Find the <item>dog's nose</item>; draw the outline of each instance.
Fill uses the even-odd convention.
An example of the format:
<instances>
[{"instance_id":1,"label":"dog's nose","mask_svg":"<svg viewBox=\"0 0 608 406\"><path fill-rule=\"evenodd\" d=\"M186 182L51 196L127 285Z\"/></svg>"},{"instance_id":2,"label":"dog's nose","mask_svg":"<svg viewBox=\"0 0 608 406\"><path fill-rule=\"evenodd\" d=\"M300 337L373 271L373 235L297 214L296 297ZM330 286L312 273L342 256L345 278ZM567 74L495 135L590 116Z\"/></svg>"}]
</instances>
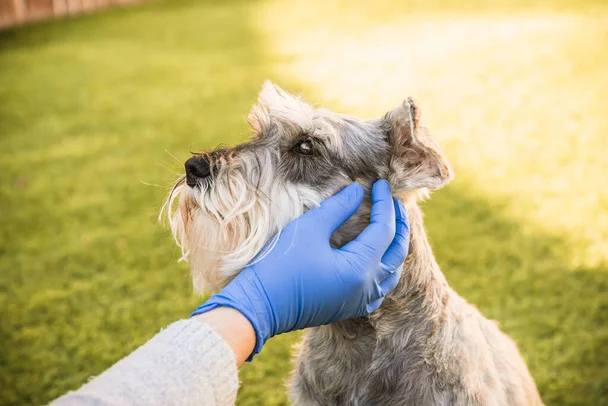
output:
<instances>
[{"instance_id":1,"label":"dog's nose","mask_svg":"<svg viewBox=\"0 0 608 406\"><path fill-rule=\"evenodd\" d=\"M193 187L197 185L200 180L207 178L211 174L211 170L209 161L205 158L201 157L192 157L185 162L186 177L186 181L187 185Z\"/></svg>"}]
</instances>

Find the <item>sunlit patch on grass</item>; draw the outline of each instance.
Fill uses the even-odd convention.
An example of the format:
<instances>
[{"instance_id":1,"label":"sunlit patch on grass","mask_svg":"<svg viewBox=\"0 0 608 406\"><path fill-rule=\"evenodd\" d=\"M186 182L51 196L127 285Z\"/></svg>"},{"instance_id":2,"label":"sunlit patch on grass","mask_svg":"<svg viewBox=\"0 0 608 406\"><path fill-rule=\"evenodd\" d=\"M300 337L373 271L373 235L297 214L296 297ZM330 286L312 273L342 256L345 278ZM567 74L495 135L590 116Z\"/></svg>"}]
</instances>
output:
<instances>
[{"instance_id":1,"label":"sunlit patch on grass","mask_svg":"<svg viewBox=\"0 0 608 406\"><path fill-rule=\"evenodd\" d=\"M322 5L278 3L259 12L259 28L274 51L285 58L278 71L301 84L306 94L342 110L366 116L378 116L408 95L418 98L427 124L442 143L460 178L465 178L485 194L510 198L512 217L536 224L548 231L568 236L575 243L576 253L571 257L574 264L597 266L608 259L608 179L601 174L608 173L608 141L604 99L608 92L607 58L604 50L608 48L608 8L583 7L561 11L559 6L537 9L514 4L456 9L437 3L395 5L381 1L378 8L385 13L352 6L321 13Z\"/></svg>"}]
</instances>

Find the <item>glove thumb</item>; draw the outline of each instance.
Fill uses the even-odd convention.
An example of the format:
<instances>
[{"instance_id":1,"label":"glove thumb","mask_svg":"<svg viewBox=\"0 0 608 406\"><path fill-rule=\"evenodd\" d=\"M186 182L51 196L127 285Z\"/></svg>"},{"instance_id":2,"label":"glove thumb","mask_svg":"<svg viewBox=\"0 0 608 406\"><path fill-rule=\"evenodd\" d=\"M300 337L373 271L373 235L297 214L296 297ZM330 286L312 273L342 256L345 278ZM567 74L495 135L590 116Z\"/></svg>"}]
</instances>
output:
<instances>
[{"instance_id":1,"label":"glove thumb","mask_svg":"<svg viewBox=\"0 0 608 406\"><path fill-rule=\"evenodd\" d=\"M354 214L361 204L364 194L362 186L357 183L351 183L335 195L324 200L321 205L313 209L307 214L319 216L321 220L321 224L327 232L327 239L347 220Z\"/></svg>"}]
</instances>

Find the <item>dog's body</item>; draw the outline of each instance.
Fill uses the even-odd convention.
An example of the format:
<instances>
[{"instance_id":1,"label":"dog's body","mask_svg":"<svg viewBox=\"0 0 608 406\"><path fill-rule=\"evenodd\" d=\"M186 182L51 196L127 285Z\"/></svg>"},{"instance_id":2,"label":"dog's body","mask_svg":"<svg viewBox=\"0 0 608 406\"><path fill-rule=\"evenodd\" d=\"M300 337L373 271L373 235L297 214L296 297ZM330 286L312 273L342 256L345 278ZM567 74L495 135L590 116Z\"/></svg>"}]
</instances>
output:
<instances>
[{"instance_id":1,"label":"dog's body","mask_svg":"<svg viewBox=\"0 0 608 406\"><path fill-rule=\"evenodd\" d=\"M534 383L514 343L498 329L495 323L486 319L448 286L434 259L423 228L421 211L411 201L407 207L411 230L410 252L404 266L403 275L397 288L389 294L378 311L368 317L312 329L306 335L300 349L292 379L291 398L298 405L542 405Z\"/></svg>"},{"instance_id":2,"label":"dog's body","mask_svg":"<svg viewBox=\"0 0 608 406\"><path fill-rule=\"evenodd\" d=\"M426 237L417 200L429 190L438 189L452 179L451 170L439 148L419 123L416 106L409 99L380 119L366 121L314 108L267 82L249 118L255 133L252 141L230 150L220 150L198 155L187 162L187 175L179 179L167 203L167 208L179 195L180 207L175 213L168 209L173 232L192 268L195 287L199 290L220 288L249 263L264 246L272 247L272 240L288 222L352 181L360 182L368 191L374 179L388 178L394 192L406 205L411 231L410 249L399 285L385 299L380 309L370 316L311 329L301 344L291 385L291 396L294 404L306 405L542 405L535 385L514 343L449 287L435 260ZM333 246L341 246L358 235L368 223L370 206L368 199L355 215L332 236Z\"/></svg>"}]
</instances>

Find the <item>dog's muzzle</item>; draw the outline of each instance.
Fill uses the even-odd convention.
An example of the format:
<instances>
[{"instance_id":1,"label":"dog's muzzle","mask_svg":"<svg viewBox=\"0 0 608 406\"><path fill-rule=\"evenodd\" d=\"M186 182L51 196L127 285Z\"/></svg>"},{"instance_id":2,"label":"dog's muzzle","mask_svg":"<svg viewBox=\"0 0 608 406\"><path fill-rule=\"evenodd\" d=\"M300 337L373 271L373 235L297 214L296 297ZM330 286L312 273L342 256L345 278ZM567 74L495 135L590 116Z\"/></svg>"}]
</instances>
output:
<instances>
[{"instance_id":1,"label":"dog's muzzle","mask_svg":"<svg viewBox=\"0 0 608 406\"><path fill-rule=\"evenodd\" d=\"M211 165L207 157L203 156L195 156L185 161L186 181L187 185L191 187L195 187L199 185L210 177L211 173Z\"/></svg>"}]
</instances>

